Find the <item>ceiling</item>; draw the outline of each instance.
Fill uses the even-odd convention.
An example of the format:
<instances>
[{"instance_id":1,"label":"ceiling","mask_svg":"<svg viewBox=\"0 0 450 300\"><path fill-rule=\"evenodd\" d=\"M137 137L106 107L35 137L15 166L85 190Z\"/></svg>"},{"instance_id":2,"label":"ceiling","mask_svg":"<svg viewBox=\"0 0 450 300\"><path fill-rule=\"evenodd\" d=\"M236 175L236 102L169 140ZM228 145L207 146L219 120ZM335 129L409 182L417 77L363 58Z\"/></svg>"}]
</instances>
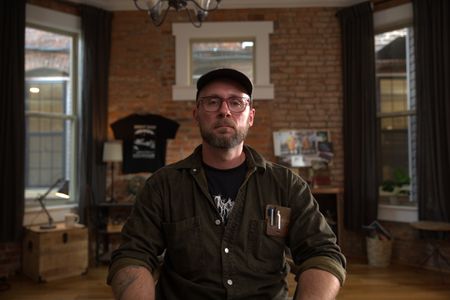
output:
<instances>
[{"instance_id":1,"label":"ceiling","mask_svg":"<svg viewBox=\"0 0 450 300\"><path fill-rule=\"evenodd\" d=\"M223 0L220 4L221 9L263 8L273 8L306 7L341 7L348 6L365 1L366 0ZM112 11L127 10L134 10L136 9L132 0L69 0L73 2L87 4ZM140 0L143 2L146 0Z\"/></svg>"}]
</instances>

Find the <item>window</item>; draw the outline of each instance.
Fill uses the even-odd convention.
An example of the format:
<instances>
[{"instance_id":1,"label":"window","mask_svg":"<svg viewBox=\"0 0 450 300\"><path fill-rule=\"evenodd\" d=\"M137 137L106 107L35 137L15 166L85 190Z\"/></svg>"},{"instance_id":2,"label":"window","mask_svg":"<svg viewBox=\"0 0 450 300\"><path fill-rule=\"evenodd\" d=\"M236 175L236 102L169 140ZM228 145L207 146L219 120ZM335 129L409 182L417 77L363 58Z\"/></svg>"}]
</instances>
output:
<instances>
[{"instance_id":1,"label":"window","mask_svg":"<svg viewBox=\"0 0 450 300\"><path fill-rule=\"evenodd\" d=\"M253 52L254 48L254 44L253 40L243 40L233 40L225 41L219 40L197 41L195 40L191 42L191 69L190 67L192 81L192 85L195 85L198 79L205 73L217 68L235 68L240 70L248 76L254 82L254 57Z\"/></svg>"},{"instance_id":2,"label":"window","mask_svg":"<svg viewBox=\"0 0 450 300\"><path fill-rule=\"evenodd\" d=\"M70 181L70 197L67 201L56 197L51 192L45 200L47 206L71 202L75 201L74 182L76 172L75 157L76 149L77 93L78 39L77 32L61 30L59 26L49 26L48 19L44 16L54 15L53 20L57 21L58 17L64 19L63 14L28 5L27 10L27 24L25 36L25 115L26 119L25 130L25 191L26 207L31 208L40 204L33 200L39 195L44 194L58 179L63 178ZM44 26L40 21L39 16L43 16Z\"/></svg>"},{"instance_id":3,"label":"window","mask_svg":"<svg viewBox=\"0 0 450 300\"><path fill-rule=\"evenodd\" d=\"M416 118L415 114L414 56L413 30L411 26L397 25L387 30L380 31L375 37L375 51L376 67L378 142L380 151L378 171L380 184L379 189L379 218L385 220L410 222L417 219L417 207L415 165Z\"/></svg>"},{"instance_id":4,"label":"window","mask_svg":"<svg viewBox=\"0 0 450 300\"><path fill-rule=\"evenodd\" d=\"M274 99L273 86L270 82L269 34L273 32L273 23L266 21L260 22L204 22L201 28L194 28L181 23L172 25L176 41L176 84L172 87L173 100L194 100L196 92L195 85L197 79L203 74L210 70L220 67L235 67L251 78L255 87L253 94L253 99Z\"/></svg>"}]
</instances>

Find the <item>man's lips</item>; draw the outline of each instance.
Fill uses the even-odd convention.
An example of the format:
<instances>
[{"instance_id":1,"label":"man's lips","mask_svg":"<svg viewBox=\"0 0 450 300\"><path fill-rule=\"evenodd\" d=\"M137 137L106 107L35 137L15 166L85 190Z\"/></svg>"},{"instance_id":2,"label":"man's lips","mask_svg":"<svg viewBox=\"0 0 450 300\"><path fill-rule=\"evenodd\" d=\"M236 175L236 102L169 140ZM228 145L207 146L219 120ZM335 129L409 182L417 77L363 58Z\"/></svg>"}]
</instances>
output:
<instances>
[{"instance_id":1,"label":"man's lips","mask_svg":"<svg viewBox=\"0 0 450 300\"><path fill-rule=\"evenodd\" d=\"M214 128L230 128L235 129L235 125L231 122L225 122L221 121L223 122L217 122L214 126Z\"/></svg>"}]
</instances>

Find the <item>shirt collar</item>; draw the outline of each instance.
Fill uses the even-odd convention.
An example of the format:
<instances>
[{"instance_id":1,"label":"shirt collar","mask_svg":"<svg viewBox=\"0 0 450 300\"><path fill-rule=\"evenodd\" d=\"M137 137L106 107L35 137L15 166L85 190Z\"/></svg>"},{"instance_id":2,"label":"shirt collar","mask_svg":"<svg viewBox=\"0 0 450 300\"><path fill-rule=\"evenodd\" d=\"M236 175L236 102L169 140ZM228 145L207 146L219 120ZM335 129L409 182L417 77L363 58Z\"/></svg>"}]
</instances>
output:
<instances>
[{"instance_id":1,"label":"shirt collar","mask_svg":"<svg viewBox=\"0 0 450 300\"><path fill-rule=\"evenodd\" d=\"M174 168L179 169L202 169L202 154L201 156L202 147L201 145L197 146L192 154L186 158L173 165ZM244 145L244 151L246 155L246 161L249 168L250 169L255 167L262 170L266 169L267 162L259 153L248 145Z\"/></svg>"}]
</instances>

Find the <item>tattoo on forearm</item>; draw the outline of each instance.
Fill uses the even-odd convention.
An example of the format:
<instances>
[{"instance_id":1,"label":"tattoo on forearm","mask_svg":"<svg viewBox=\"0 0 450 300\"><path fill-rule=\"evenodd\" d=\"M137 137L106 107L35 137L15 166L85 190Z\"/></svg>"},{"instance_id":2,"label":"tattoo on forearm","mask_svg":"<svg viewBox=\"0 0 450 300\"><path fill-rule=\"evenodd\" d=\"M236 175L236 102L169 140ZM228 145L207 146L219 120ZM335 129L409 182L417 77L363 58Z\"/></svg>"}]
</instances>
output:
<instances>
[{"instance_id":1,"label":"tattoo on forearm","mask_svg":"<svg viewBox=\"0 0 450 300\"><path fill-rule=\"evenodd\" d=\"M124 272L119 273L117 277L114 281L113 287L114 285L115 294L118 300L121 300L125 292L128 288L131 285L138 279L139 275L129 272L131 268L132 269L140 269L143 267L139 266L129 266L122 271Z\"/></svg>"}]
</instances>

